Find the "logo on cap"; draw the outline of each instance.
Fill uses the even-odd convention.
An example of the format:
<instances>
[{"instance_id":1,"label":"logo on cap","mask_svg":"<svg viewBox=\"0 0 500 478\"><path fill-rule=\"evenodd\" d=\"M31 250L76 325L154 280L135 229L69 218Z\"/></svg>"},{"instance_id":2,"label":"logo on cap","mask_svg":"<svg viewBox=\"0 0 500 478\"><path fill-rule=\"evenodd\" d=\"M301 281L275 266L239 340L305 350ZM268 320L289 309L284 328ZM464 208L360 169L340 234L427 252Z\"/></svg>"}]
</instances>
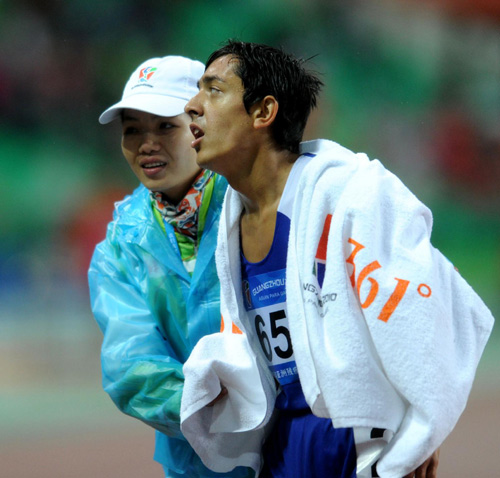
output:
<instances>
[{"instance_id":1,"label":"logo on cap","mask_svg":"<svg viewBox=\"0 0 500 478\"><path fill-rule=\"evenodd\" d=\"M139 75L139 82L144 83L146 83L154 74L156 72L157 68L151 67L146 67L142 69L141 68Z\"/></svg>"}]
</instances>

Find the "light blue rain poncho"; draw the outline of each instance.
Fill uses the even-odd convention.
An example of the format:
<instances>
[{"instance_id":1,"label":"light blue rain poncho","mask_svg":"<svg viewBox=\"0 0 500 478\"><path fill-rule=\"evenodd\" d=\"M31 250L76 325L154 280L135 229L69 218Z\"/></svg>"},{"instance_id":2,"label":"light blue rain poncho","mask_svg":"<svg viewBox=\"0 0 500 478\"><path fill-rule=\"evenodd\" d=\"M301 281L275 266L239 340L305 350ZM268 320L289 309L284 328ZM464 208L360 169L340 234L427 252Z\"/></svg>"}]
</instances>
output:
<instances>
[{"instance_id":1,"label":"light blue rain poncho","mask_svg":"<svg viewBox=\"0 0 500 478\"><path fill-rule=\"evenodd\" d=\"M227 184L224 178L215 174L211 197L205 194L200 210L199 224L202 231L195 268L191 277L183 264L173 228L154 217L149 191L142 185L115 206L114 219L108 226L106 239L97 246L89 270L89 280L91 304L94 315L104 336L102 350L103 387L121 411L143 421L156 429L156 447L154 459L164 465L165 471L202 477L230 476L235 477L251 476L246 469L239 469L227 475L216 474L206 469L180 432L180 406L184 380L182 367L194 346L202 336L220 331L220 291L214 259L220 210Z\"/></svg>"}]
</instances>

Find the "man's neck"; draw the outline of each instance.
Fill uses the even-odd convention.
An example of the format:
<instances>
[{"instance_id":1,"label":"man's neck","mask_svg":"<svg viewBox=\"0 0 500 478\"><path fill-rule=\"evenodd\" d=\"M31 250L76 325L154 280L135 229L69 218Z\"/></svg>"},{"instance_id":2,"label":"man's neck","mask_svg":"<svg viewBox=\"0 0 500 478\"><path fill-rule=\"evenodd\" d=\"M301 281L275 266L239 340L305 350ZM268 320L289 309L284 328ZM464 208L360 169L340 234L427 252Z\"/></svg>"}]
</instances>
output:
<instances>
[{"instance_id":1,"label":"man's neck","mask_svg":"<svg viewBox=\"0 0 500 478\"><path fill-rule=\"evenodd\" d=\"M244 208L240 223L241 241L244 255L250 262L257 262L263 259L269 252L274 235L277 211L289 174L298 155L282 151L268 154L264 157L257 158L245 178L231 186L240 193Z\"/></svg>"},{"instance_id":2,"label":"man's neck","mask_svg":"<svg viewBox=\"0 0 500 478\"><path fill-rule=\"evenodd\" d=\"M243 174L230 183L233 188L240 193L244 208L244 214L256 215L258 216L263 212L277 208L289 175L294 163L298 156L288 151L271 151L256 157L254 161L249 165L246 174Z\"/></svg>"}]
</instances>

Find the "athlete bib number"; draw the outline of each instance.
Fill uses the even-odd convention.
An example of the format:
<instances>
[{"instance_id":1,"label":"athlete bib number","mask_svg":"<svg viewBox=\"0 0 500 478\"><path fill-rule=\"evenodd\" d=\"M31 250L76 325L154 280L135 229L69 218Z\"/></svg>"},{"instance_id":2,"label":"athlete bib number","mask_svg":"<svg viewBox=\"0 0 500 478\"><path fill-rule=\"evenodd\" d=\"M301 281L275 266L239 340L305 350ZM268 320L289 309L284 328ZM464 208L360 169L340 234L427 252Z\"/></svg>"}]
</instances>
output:
<instances>
[{"instance_id":1,"label":"athlete bib number","mask_svg":"<svg viewBox=\"0 0 500 478\"><path fill-rule=\"evenodd\" d=\"M262 350L269 364L270 370L278 381L283 384L298 380L297 368L293 356L293 351L286 312L286 303L285 268L253 276L243 281L243 291L245 307L249 318L254 327Z\"/></svg>"},{"instance_id":2,"label":"athlete bib number","mask_svg":"<svg viewBox=\"0 0 500 478\"><path fill-rule=\"evenodd\" d=\"M281 304L277 304L280 308L269 306L255 311L254 322L255 329L261 348L269 363L270 370L278 381L282 384L290 383L298 380L298 374L296 365L293 359L293 351L286 313Z\"/></svg>"},{"instance_id":3,"label":"athlete bib number","mask_svg":"<svg viewBox=\"0 0 500 478\"><path fill-rule=\"evenodd\" d=\"M266 331L266 322L258 313L255 318L255 327L261 347L269 362L274 363L273 359L274 353L280 359L285 360L290 358L293 354L289 330L285 325L278 325L279 320L280 321L286 320L286 312L282 309L274 312L269 312L270 337ZM271 339L273 343L282 341L279 344L273 347L271 344ZM282 349L282 344L283 340L279 336L283 336L285 344Z\"/></svg>"}]
</instances>

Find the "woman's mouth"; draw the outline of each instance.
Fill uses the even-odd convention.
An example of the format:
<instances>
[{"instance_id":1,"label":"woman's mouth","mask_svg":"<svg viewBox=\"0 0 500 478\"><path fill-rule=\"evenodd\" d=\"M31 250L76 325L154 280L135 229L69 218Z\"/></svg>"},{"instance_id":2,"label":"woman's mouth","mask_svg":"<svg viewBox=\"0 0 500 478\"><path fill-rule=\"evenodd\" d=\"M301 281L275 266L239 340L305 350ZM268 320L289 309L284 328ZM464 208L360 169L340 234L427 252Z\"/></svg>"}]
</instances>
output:
<instances>
[{"instance_id":1,"label":"woman's mouth","mask_svg":"<svg viewBox=\"0 0 500 478\"><path fill-rule=\"evenodd\" d=\"M145 175L149 177L153 177L162 172L167 165L167 163L162 161L150 161L146 162L143 162L141 165L142 170L144 171Z\"/></svg>"}]
</instances>

